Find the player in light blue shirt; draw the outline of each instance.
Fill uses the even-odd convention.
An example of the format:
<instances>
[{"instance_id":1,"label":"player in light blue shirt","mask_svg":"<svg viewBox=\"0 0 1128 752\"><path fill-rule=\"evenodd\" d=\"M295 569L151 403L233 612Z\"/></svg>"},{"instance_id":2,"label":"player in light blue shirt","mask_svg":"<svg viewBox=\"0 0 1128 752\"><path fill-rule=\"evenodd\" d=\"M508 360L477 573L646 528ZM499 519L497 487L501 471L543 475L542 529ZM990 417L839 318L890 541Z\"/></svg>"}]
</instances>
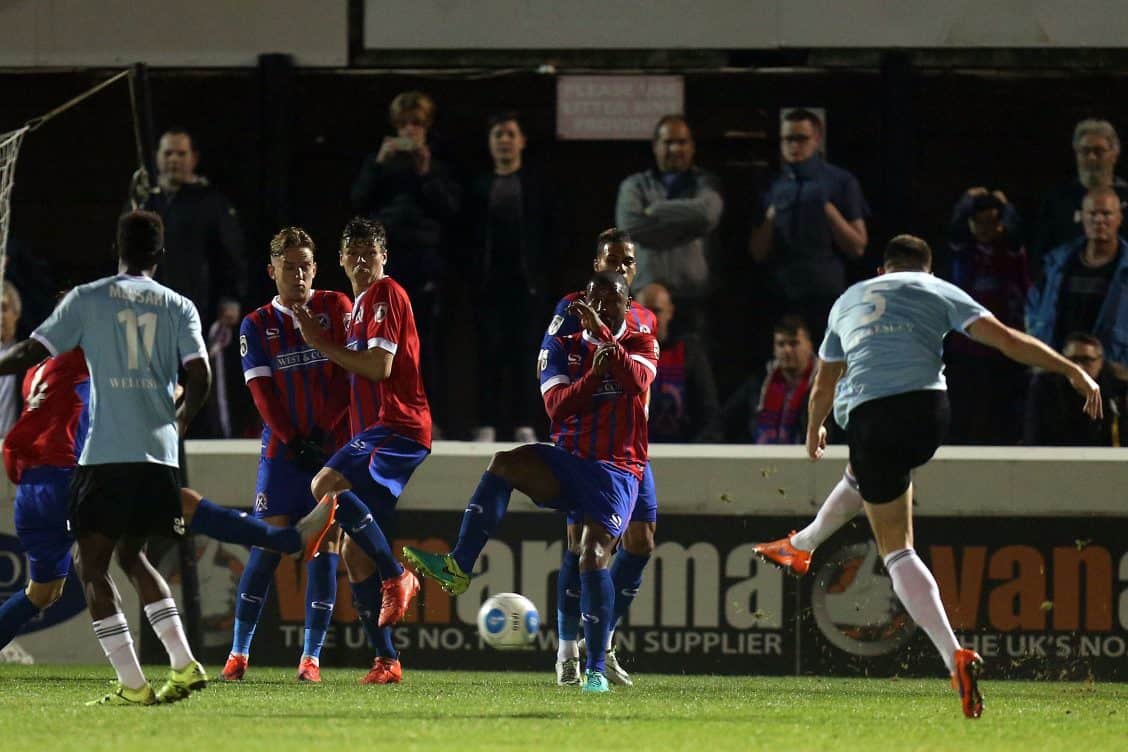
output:
<instances>
[{"instance_id":1,"label":"player in light blue shirt","mask_svg":"<svg viewBox=\"0 0 1128 752\"><path fill-rule=\"evenodd\" d=\"M119 677L117 690L90 704L143 705L178 701L206 685L207 676L188 646L179 613L166 582L145 558L144 549L149 536L180 537L189 518L195 530L223 540L309 556L309 543L333 523L331 513L305 523L302 530L273 528L207 501L194 492L180 488L178 440L206 398L210 385L210 371L197 312L191 301L152 280L164 251L161 217L145 211L123 215L118 224L119 274L73 289L30 338L10 349L0 360L0 374L14 373L47 357L82 347L90 375L90 426L71 488L69 525L79 546L79 571L98 640ZM139 666L126 619L120 611L108 567L114 552L137 590L150 623L168 653L171 667L168 682L155 694ZM175 408L174 392L181 367L187 372L183 404Z\"/></svg>"},{"instance_id":2,"label":"player in light blue shirt","mask_svg":"<svg viewBox=\"0 0 1128 752\"><path fill-rule=\"evenodd\" d=\"M1092 418L1102 413L1099 387L1083 370L1032 337L1004 325L957 287L931 277L931 250L923 240L902 234L889 242L880 276L851 286L834 304L819 355L818 370L809 400L807 451L813 461L823 457L827 435L824 423L833 408L837 422L846 429L851 463L810 526L783 539L755 546L757 554L799 576L808 570L812 551L864 507L895 592L913 621L924 629L940 653L959 692L964 716L977 719L983 710L978 684L983 660L975 651L961 648L951 628L934 579L913 548L911 471L927 462L942 442L948 425L948 406L941 354L943 338L951 331L961 331L1020 363L1065 375L1085 400L1084 411Z\"/></svg>"}]
</instances>

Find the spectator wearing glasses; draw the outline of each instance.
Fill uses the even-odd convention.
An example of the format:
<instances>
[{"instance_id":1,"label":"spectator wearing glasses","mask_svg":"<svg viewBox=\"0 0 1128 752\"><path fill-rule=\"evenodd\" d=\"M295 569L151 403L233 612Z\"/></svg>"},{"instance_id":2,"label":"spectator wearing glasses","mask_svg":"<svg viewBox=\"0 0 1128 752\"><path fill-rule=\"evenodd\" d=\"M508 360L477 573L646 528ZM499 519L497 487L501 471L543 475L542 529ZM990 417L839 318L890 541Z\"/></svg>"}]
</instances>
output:
<instances>
[{"instance_id":1,"label":"spectator wearing glasses","mask_svg":"<svg viewBox=\"0 0 1128 752\"><path fill-rule=\"evenodd\" d=\"M1066 337L1062 355L1085 370L1100 386L1105 408L1103 418L1099 420L1091 420L1079 410L1078 398L1064 377L1050 373L1038 373L1032 378L1024 428L1024 443L1028 445L1059 446L1122 446L1125 439L1126 383L1115 376L1111 368L1105 363L1103 350L1100 340L1086 333L1072 333Z\"/></svg>"},{"instance_id":2,"label":"spectator wearing glasses","mask_svg":"<svg viewBox=\"0 0 1128 752\"><path fill-rule=\"evenodd\" d=\"M1024 330L1026 297L1031 286L1018 215L1001 191L989 192L984 186L967 189L954 208L949 235L952 254L951 281L988 309L1000 322L1020 331ZM946 374L951 404L950 441L961 444L1013 445L1019 440L1028 377L1027 368L1002 356L995 350L963 336L948 337L945 344Z\"/></svg>"},{"instance_id":3,"label":"spectator wearing glasses","mask_svg":"<svg viewBox=\"0 0 1128 752\"><path fill-rule=\"evenodd\" d=\"M1090 332L1102 343L1105 358L1118 370L1128 363L1128 324L1123 313L1128 303L1128 243L1118 235L1122 222L1120 198L1111 187L1092 189L1082 202L1082 221L1085 237L1057 246L1044 257L1042 285L1032 289L1027 306L1027 320L1029 333L1055 349L1061 349L1068 334L1075 331Z\"/></svg>"},{"instance_id":4,"label":"spectator wearing glasses","mask_svg":"<svg viewBox=\"0 0 1128 752\"><path fill-rule=\"evenodd\" d=\"M819 115L804 109L792 109L784 115L781 131L782 170L762 198L749 242L749 252L757 263L772 263L784 309L800 312L812 328L815 341L821 336L831 304L846 289L846 267L843 259L861 259L869 242L865 220L870 213L857 178L849 172L829 163L822 156L824 129Z\"/></svg>"},{"instance_id":5,"label":"spectator wearing glasses","mask_svg":"<svg viewBox=\"0 0 1128 752\"><path fill-rule=\"evenodd\" d=\"M1072 145L1076 161L1077 176L1072 180L1054 187L1045 197L1032 231L1029 247L1033 262L1037 266L1048 252L1083 235L1082 202L1089 191L1100 188L1111 189L1118 195L1121 208L1128 206L1128 182L1117 176L1115 170L1120 151L1120 141L1116 130L1108 121L1101 119L1086 119L1077 124L1073 132Z\"/></svg>"}]
</instances>

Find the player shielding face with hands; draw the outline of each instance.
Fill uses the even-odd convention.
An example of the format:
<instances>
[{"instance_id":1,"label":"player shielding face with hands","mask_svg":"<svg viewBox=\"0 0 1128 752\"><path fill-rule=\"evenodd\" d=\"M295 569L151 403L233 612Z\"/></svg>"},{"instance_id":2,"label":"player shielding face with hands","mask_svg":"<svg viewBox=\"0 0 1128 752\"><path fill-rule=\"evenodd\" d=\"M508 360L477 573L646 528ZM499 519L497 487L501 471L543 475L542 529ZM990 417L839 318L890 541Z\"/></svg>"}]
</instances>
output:
<instances>
[{"instance_id":1,"label":"player shielding face with hands","mask_svg":"<svg viewBox=\"0 0 1128 752\"><path fill-rule=\"evenodd\" d=\"M611 628L615 594L609 567L614 546L629 522L648 457L646 414L646 396L656 371L657 343L653 335L628 331L625 322L629 300L626 279L614 272L598 272L589 283L585 299L571 302L571 313L580 319L582 329L566 337L555 337L539 356L541 392L552 424L553 445L531 444L495 454L466 508L457 542L451 554L432 554L413 547L404 547L404 558L426 576L436 580L455 596L466 591L476 559L503 519L513 489L519 490L540 506L559 510L583 520L579 558L583 623L588 647L587 670L582 689L587 692L608 692L605 661L607 632Z\"/></svg>"},{"instance_id":2,"label":"player shielding face with hands","mask_svg":"<svg viewBox=\"0 0 1128 752\"><path fill-rule=\"evenodd\" d=\"M758 547L757 554L798 574L806 572L812 550L863 507L896 592L911 618L926 631L943 658L961 699L962 711L968 718L979 718L983 705L977 682L983 661L975 651L961 648L950 626L934 578L913 549L911 470L928 462L943 441L948 424L948 406L942 359L942 341L949 331L961 331L1018 362L1065 375L1085 400L1084 411L1093 418L1102 413L1099 386L1078 366L1065 359L1034 338L1003 325L962 290L931 275L931 250L923 240L902 234L888 243L880 276L851 286L834 304L819 354L818 371L809 400L809 421L806 444L811 460L822 458L826 445L825 421L832 410L847 434L850 462L843 480L834 490L812 524L799 533Z\"/></svg>"}]
</instances>

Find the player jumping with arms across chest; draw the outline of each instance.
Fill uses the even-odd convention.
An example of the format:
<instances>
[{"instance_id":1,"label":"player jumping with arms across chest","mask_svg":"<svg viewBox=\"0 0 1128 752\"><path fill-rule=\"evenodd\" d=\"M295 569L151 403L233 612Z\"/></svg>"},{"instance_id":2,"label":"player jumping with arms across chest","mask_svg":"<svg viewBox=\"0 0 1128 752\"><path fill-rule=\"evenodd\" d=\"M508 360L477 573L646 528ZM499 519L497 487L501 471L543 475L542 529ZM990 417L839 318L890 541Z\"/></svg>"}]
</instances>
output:
<instances>
[{"instance_id":1,"label":"player jumping with arms across chest","mask_svg":"<svg viewBox=\"0 0 1128 752\"><path fill-rule=\"evenodd\" d=\"M456 545L450 554L432 554L410 546L404 548L404 559L455 596L467 590L474 563L503 518L513 489L521 491L539 506L558 509L582 521L579 550L582 619L588 647L587 668L583 692L608 692L605 662L607 635L612 625L615 595L609 566L616 543L629 522L647 462L646 398L656 371L657 343L652 335L629 331L625 323L630 297L624 276L604 271L593 276L584 299L571 302L570 312L579 318L582 330L565 337L555 337L539 360L541 391L552 425L554 445L530 444L495 454L465 510Z\"/></svg>"}]
</instances>

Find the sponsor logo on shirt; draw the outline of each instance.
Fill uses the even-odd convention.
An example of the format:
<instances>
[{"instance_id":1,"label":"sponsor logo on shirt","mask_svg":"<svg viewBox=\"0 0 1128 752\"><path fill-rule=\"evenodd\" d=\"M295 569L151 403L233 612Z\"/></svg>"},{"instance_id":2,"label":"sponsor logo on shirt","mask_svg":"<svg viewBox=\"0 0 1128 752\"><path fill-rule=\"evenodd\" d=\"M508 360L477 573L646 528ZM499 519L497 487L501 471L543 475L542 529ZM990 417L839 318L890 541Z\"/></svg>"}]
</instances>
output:
<instances>
[{"instance_id":1,"label":"sponsor logo on shirt","mask_svg":"<svg viewBox=\"0 0 1128 752\"><path fill-rule=\"evenodd\" d=\"M279 328L269 327L264 331L268 339L275 339L281 336Z\"/></svg>"},{"instance_id":2,"label":"sponsor logo on shirt","mask_svg":"<svg viewBox=\"0 0 1128 752\"><path fill-rule=\"evenodd\" d=\"M312 348L295 352L279 354L273 358L277 370L285 370L311 364L317 363L326 362L327 358L318 350Z\"/></svg>"}]
</instances>

